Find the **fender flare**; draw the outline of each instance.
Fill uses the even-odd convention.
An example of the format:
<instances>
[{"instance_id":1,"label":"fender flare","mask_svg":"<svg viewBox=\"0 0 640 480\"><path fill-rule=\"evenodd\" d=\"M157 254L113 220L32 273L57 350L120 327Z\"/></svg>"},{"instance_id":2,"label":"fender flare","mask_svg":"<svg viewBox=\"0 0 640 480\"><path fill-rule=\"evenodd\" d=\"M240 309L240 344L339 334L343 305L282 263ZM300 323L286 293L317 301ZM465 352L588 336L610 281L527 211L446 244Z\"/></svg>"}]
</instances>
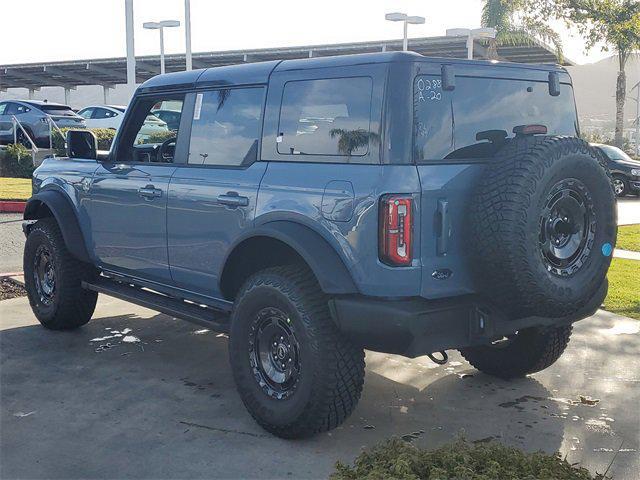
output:
<instances>
[{"instance_id":1,"label":"fender flare","mask_svg":"<svg viewBox=\"0 0 640 480\"><path fill-rule=\"evenodd\" d=\"M321 235L310 228L301 224L289 221L273 221L264 224L252 230L238 240L228 254L223 263L222 278L227 274L228 261L235 251L244 241L258 237L269 237L280 241L292 248L307 264L314 274L324 293L332 294L344 294L359 293L352 276L337 252Z\"/></svg>"},{"instance_id":2,"label":"fender flare","mask_svg":"<svg viewBox=\"0 0 640 480\"><path fill-rule=\"evenodd\" d=\"M73 206L70 200L61 192L54 190L46 190L32 196L27 202L23 216L24 220L35 220L46 217L42 209L43 204L51 212L57 223L60 229L67 248L74 257L84 262L92 262L88 253L83 235ZM28 234L28 227L24 232Z\"/></svg>"}]
</instances>

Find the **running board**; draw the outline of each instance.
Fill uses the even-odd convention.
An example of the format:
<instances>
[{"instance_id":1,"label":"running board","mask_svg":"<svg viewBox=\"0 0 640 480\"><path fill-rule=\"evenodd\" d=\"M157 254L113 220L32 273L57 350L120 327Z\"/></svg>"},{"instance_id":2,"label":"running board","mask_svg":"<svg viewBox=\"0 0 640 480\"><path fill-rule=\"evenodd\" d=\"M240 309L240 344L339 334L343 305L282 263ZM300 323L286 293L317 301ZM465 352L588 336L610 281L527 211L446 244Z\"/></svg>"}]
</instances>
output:
<instances>
[{"instance_id":1,"label":"running board","mask_svg":"<svg viewBox=\"0 0 640 480\"><path fill-rule=\"evenodd\" d=\"M229 325L227 313L222 311L188 302L117 281L105 277L101 277L92 282L82 282L83 288L101 293L178 318L207 327L222 333L228 333Z\"/></svg>"}]
</instances>

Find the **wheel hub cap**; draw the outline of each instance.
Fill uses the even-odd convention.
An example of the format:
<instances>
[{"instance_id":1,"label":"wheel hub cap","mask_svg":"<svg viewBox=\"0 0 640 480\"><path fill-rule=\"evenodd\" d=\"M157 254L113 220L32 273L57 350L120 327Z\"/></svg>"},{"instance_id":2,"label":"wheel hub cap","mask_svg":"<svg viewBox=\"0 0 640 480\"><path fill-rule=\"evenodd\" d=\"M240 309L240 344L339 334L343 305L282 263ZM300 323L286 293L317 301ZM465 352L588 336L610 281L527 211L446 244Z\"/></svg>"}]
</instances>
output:
<instances>
[{"instance_id":1,"label":"wheel hub cap","mask_svg":"<svg viewBox=\"0 0 640 480\"><path fill-rule=\"evenodd\" d=\"M592 250L596 223L594 208L591 196L583 183L576 179L566 179L555 184L548 194L540 219L539 249L544 263L547 270L557 275L564 276L572 275L581 268Z\"/></svg>"},{"instance_id":2,"label":"wheel hub cap","mask_svg":"<svg viewBox=\"0 0 640 480\"><path fill-rule=\"evenodd\" d=\"M55 271L51 254L45 246L39 246L34 257L34 266L33 270L34 282L39 299L44 304L49 306L52 302L56 284Z\"/></svg>"},{"instance_id":3,"label":"wheel hub cap","mask_svg":"<svg viewBox=\"0 0 640 480\"><path fill-rule=\"evenodd\" d=\"M268 307L259 311L251 327L249 338L249 360L255 379L263 391L268 395L277 399L284 399L293 393L299 380L300 372L300 348L290 319L285 313L276 308Z\"/></svg>"}]
</instances>

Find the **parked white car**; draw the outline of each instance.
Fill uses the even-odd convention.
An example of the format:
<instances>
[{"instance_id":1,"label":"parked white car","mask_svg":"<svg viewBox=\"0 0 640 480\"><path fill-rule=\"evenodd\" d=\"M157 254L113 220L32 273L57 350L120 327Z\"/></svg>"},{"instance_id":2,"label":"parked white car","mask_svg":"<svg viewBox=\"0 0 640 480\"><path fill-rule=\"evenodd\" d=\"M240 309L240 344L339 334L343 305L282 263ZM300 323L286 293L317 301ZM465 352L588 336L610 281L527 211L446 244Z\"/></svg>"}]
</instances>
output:
<instances>
[{"instance_id":1,"label":"parked white car","mask_svg":"<svg viewBox=\"0 0 640 480\"><path fill-rule=\"evenodd\" d=\"M88 128L104 128L117 130L123 120L126 107L114 105L102 105L100 106L88 106L78 111L78 115L84 118ZM150 114L146 118L143 126L140 131L140 135L147 136L161 132L165 132L169 130L167 123L154 115Z\"/></svg>"},{"instance_id":2,"label":"parked white car","mask_svg":"<svg viewBox=\"0 0 640 480\"><path fill-rule=\"evenodd\" d=\"M123 120L126 107L112 105L114 106L89 106L78 111L78 115L84 118L88 128L109 128L117 130Z\"/></svg>"}]
</instances>

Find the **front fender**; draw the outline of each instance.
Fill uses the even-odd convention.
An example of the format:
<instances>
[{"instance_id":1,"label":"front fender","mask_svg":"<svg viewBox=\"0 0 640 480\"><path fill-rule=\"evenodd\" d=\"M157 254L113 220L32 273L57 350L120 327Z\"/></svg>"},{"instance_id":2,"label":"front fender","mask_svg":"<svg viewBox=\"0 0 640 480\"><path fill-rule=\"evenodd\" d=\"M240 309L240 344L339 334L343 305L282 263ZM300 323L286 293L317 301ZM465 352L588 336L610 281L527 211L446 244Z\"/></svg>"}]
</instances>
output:
<instances>
[{"instance_id":1,"label":"front fender","mask_svg":"<svg viewBox=\"0 0 640 480\"><path fill-rule=\"evenodd\" d=\"M28 201L23 216L24 220L35 220L49 216L49 211L53 215L60 229L67 248L72 255L78 259L85 262L91 262L75 210L70 200L61 192L57 190L45 190L32 196ZM29 233L27 228L24 233Z\"/></svg>"}]
</instances>

